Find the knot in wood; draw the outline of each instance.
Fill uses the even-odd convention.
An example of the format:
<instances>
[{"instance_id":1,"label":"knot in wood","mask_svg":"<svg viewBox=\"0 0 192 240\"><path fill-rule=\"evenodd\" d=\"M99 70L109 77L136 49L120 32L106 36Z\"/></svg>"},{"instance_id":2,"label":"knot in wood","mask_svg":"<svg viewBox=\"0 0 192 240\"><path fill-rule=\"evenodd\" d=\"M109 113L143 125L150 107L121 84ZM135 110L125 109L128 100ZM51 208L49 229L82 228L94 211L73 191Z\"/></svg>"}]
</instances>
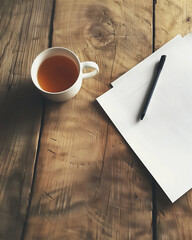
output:
<instances>
[{"instance_id":1,"label":"knot in wood","mask_svg":"<svg viewBox=\"0 0 192 240\"><path fill-rule=\"evenodd\" d=\"M102 18L99 24L97 23L99 22L89 24L89 26L87 26L85 33L85 39L95 47L103 47L110 44L114 41L115 37L115 29L114 25L110 19L107 21L102 21Z\"/></svg>"}]
</instances>

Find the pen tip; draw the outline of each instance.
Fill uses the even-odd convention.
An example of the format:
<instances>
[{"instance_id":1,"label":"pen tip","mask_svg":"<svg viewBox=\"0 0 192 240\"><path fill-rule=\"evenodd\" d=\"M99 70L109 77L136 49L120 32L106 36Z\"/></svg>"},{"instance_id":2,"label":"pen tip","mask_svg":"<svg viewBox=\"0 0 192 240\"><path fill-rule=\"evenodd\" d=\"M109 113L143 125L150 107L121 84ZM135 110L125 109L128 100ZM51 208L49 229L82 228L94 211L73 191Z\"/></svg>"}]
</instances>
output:
<instances>
[{"instance_id":1,"label":"pen tip","mask_svg":"<svg viewBox=\"0 0 192 240\"><path fill-rule=\"evenodd\" d=\"M145 115L146 114L142 114L140 120L144 120L143 119Z\"/></svg>"}]
</instances>

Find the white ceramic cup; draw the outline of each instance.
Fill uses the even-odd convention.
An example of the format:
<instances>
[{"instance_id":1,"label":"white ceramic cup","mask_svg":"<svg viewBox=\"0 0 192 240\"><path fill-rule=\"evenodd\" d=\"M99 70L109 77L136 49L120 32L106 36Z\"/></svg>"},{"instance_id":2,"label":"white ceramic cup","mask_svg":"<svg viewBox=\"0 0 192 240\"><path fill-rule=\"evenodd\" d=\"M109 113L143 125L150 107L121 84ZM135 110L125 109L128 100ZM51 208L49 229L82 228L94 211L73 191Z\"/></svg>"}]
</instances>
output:
<instances>
[{"instance_id":1,"label":"white ceramic cup","mask_svg":"<svg viewBox=\"0 0 192 240\"><path fill-rule=\"evenodd\" d=\"M46 50L40 53L35 59L32 65L31 70L31 77L34 84L41 93L47 98L53 101L62 102L62 101L66 101L73 97L78 93L80 89L82 84L82 80L88 78L95 76L99 71L99 69L98 65L94 62L88 61L84 62L80 62L78 57L77 57L75 53L68 49L60 47L54 47ZM76 81L72 86L67 89L63 91L57 92L50 92L46 91L39 86L37 75L39 67L43 61L48 58L54 56L58 56L58 55L67 57L74 61L78 68L79 75ZM87 73L83 73L83 68L92 68L96 69L92 71Z\"/></svg>"}]
</instances>

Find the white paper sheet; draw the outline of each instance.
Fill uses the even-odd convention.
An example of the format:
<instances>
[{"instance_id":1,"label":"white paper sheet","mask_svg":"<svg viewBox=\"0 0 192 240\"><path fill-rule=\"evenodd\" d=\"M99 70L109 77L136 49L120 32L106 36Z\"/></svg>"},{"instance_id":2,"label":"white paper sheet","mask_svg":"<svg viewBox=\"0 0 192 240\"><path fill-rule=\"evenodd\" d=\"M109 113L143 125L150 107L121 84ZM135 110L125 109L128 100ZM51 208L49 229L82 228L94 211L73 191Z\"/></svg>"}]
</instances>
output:
<instances>
[{"instance_id":1,"label":"white paper sheet","mask_svg":"<svg viewBox=\"0 0 192 240\"><path fill-rule=\"evenodd\" d=\"M132 69L131 75L127 72L120 79L114 82L114 88L113 88L97 99L100 104L125 139L162 188L172 202L176 201L180 197L192 187L192 176L191 172L192 168L192 36L188 35L184 40L177 36L164 50L152 55ZM148 108L145 118L142 120L138 119L143 102L152 77L152 73L156 63L158 62L162 54L166 54L167 58Z\"/></svg>"},{"instance_id":2,"label":"white paper sheet","mask_svg":"<svg viewBox=\"0 0 192 240\"><path fill-rule=\"evenodd\" d=\"M155 61L158 62L161 56L162 55L166 53L167 54L170 50L176 51L176 47L177 43L184 39L182 37L179 33L178 35L171 40L156 51L138 64L127 72L111 83L113 87L120 84L124 84L127 80L131 78L135 78L135 76L141 76L144 74L149 76L149 80L151 76L152 77L154 65ZM129 83L129 88L130 86L130 81ZM140 81L140 79L137 80ZM136 72L135 70L136 67Z\"/></svg>"}]
</instances>

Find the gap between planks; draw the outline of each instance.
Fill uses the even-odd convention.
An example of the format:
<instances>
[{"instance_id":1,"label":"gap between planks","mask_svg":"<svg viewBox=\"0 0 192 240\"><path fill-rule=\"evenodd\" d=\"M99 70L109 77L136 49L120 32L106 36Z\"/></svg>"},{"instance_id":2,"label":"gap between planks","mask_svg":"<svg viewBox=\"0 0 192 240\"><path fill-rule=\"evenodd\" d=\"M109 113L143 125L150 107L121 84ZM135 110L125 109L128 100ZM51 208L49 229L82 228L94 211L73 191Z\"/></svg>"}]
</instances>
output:
<instances>
[{"instance_id":1,"label":"gap between planks","mask_svg":"<svg viewBox=\"0 0 192 240\"><path fill-rule=\"evenodd\" d=\"M25 238L26 229L29 215L31 203L32 198L34 190L34 182L36 174L37 164L39 153L40 148L40 144L42 133L42 131L44 123L44 119L45 109L46 101L43 97L42 99L43 103L42 104L42 110L41 123L40 127L39 136L37 147L36 157L35 161L33 177L32 182L31 188L31 192L29 198L29 203L28 205L25 219L21 236L21 240L24 240ZM47 36L49 37L48 48L52 47L53 29L53 24L55 12L55 8L56 0L53 0L51 16L49 31L49 35Z\"/></svg>"}]
</instances>

